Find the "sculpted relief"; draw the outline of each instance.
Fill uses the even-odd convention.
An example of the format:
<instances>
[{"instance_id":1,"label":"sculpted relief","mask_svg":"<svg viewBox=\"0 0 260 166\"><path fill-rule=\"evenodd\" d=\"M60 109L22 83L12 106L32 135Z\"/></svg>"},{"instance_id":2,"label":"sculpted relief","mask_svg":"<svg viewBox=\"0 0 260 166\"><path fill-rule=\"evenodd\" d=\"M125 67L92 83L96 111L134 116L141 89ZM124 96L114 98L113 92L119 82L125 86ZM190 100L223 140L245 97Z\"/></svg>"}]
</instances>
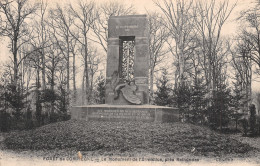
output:
<instances>
[{"instance_id":1,"label":"sculpted relief","mask_svg":"<svg viewBox=\"0 0 260 166\"><path fill-rule=\"evenodd\" d=\"M135 81L129 81L123 82L123 80L119 78L118 72L116 71L115 70L111 77L111 89L113 89L114 93L114 98L116 101L119 97L119 93L121 92L126 100L132 104L141 104L141 99L134 93L137 91L137 87L134 82Z\"/></svg>"}]
</instances>

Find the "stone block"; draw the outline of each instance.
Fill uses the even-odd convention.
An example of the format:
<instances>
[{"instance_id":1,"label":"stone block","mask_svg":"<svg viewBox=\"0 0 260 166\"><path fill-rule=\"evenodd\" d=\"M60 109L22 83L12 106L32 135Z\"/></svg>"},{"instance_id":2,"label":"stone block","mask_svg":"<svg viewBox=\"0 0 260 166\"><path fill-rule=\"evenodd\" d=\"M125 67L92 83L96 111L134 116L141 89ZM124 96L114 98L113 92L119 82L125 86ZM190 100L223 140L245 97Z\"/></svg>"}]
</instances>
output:
<instances>
[{"instance_id":1,"label":"stone block","mask_svg":"<svg viewBox=\"0 0 260 166\"><path fill-rule=\"evenodd\" d=\"M108 21L108 37L111 38L116 38L120 36L129 36L144 37L148 36L148 22L146 16L147 15L129 15L127 16L111 16Z\"/></svg>"},{"instance_id":2,"label":"stone block","mask_svg":"<svg viewBox=\"0 0 260 166\"><path fill-rule=\"evenodd\" d=\"M88 106L72 107L72 119L77 119L89 121L113 121L111 122L118 121L133 121L154 122L175 122L179 121L178 112L179 111L175 108L166 107L150 105L116 105L109 105L105 104L103 105L92 105Z\"/></svg>"}]
</instances>

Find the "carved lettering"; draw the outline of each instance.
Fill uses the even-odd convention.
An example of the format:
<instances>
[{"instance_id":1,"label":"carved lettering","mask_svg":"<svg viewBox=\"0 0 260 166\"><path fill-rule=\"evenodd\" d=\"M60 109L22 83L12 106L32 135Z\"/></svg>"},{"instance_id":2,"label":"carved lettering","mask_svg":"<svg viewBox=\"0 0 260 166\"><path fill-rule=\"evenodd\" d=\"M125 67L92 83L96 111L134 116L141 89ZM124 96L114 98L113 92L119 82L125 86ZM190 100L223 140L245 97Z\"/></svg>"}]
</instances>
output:
<instances>
[{"instance_id":1,"label":"carved lettering","mask_svg":"<svg viewBox=\"0 0 260 166\"><path fill-rule=\"evenodd\" d=\"M138 25L126 25L122 26L116 26L116 29L134 29L138 28Z\"/></svg>"},{"instance_id":2,"label":"carved lettering","mask_svg":"<svg viewBox=\"0 0 260 166\"><path fill-rule=\"evenodd\" d=\"M146 110L108 110L104 109L106 110L97 110L92 112L87 116L90 118L115 118L132 119L138 119L149 120L153 120L153 117L150 111Z\"/></svg>"}]
</instances>

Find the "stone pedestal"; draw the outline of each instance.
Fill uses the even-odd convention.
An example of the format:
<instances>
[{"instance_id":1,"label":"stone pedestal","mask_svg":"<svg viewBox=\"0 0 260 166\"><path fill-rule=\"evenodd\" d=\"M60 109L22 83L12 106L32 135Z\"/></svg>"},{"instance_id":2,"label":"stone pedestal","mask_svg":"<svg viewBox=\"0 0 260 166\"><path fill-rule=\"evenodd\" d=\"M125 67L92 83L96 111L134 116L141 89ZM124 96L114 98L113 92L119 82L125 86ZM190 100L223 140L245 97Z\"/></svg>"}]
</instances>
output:
<instances>
[{"instance_id":1,"label":"stone pedestal","mask_svg":"<svg viewBox=\"0 0 260 166\"><path fill-rule=\"evenodd\" d=\"M173 108L167 107L158 106L150 105L109 105L103 104L105 105L96 105L82 106L72 107L71 116L72 119L77 119L89 121L113 121L111 122L118 121L133 121L154 122L177 122L179 118L178 117L178 110Z\"/></svg>"}]
</instances>

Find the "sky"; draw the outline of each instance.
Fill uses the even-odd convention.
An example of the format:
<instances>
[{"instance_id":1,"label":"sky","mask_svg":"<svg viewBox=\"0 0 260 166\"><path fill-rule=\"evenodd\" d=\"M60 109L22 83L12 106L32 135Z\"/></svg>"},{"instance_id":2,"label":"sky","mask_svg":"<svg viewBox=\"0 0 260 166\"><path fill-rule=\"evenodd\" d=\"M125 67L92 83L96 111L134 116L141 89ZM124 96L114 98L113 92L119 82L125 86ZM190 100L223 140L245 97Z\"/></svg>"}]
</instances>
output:
<instances>
[{"instance_id":1,"label":"sky","mask_svg":"<svg viewBox=\"0 0 260 166\"><path fill-rule=\"evenodd\" d=\"M225 36L234 36L238 29L238 25L235 20L239 14L239 12L247 8L249 8L254 0L229 0L230 7L233 4L237 3L237 5L234 9L226 23L223 28L222 35ZM137 14L145 14L147 10L148 11L159 11L157 6L156 6L152 0L125 0L122 2L126 3L133 4L137 12ZM7 61L9 56L11 55L7 47L7 45L8 41L0 37L0 61ZM64 0L47 0L49 4L49 6L55 6L56 3L63 4L64 4ZM260 82L253 81L253 85L252 86L254 91L260 91ZM95 0L95 2L100 3L106 2L111 0ZM78 1L76 0L70 0L72 3ZM216 0L216 2L220 1L222 0ZM210 1L208 0L203 0L206 1ZM194 0L195 2L198 0ZM37 0L32 0L35 1Z\"/></svg>"}]
</instances>

